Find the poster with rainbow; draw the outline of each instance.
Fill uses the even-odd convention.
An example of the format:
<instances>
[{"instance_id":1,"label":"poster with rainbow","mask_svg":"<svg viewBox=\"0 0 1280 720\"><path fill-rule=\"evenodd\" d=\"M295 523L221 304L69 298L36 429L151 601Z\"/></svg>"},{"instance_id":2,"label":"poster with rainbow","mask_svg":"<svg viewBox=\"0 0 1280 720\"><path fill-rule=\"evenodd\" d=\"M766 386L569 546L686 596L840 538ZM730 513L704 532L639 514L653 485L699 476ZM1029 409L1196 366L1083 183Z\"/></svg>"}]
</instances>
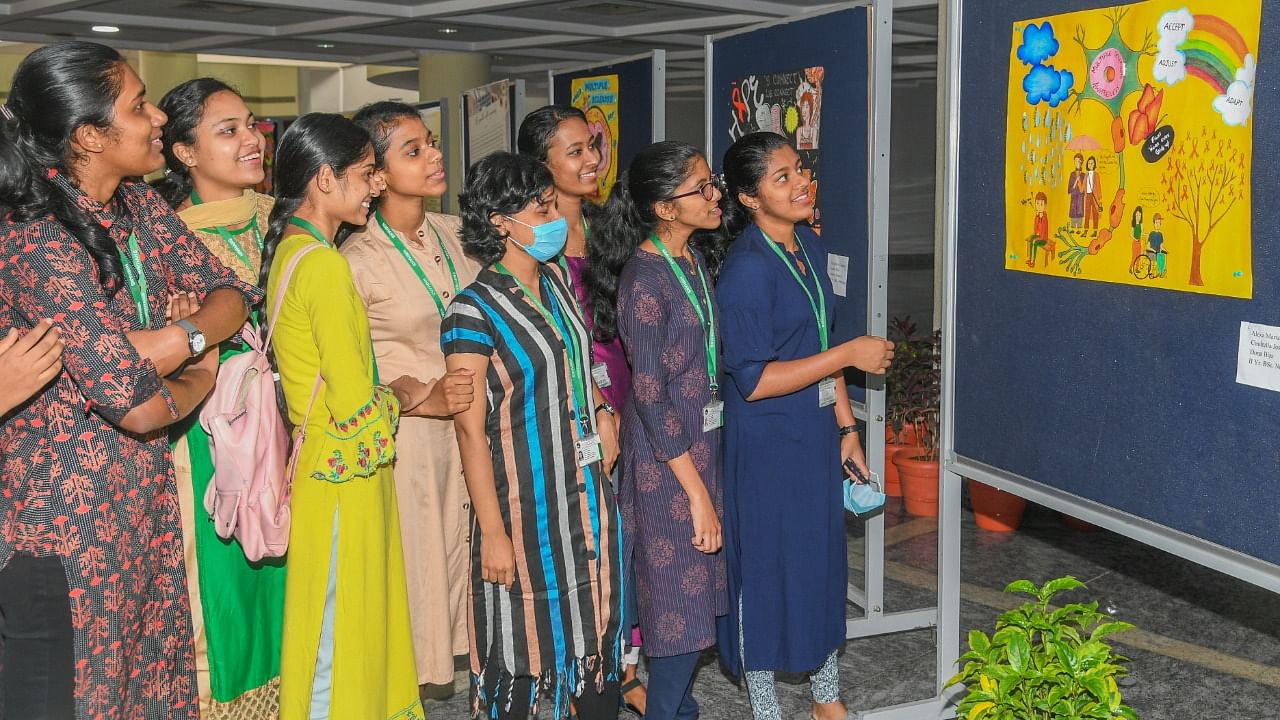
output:
<instances>
[{"instance_id":1,"label":"poster with rainbow","mask_svg":"<svg viewBox=\"0 0 1280 720\"><path fill-rule=\"evenodd\" d=\"M1252 121L1262 0L1150 0L1144 2L1023 20L1012 26L1009 62L1005 171L1006 225L1005 268L1029 273L1241 298L1252 298L1251 207Z\"/></svg>"}]
</instances>

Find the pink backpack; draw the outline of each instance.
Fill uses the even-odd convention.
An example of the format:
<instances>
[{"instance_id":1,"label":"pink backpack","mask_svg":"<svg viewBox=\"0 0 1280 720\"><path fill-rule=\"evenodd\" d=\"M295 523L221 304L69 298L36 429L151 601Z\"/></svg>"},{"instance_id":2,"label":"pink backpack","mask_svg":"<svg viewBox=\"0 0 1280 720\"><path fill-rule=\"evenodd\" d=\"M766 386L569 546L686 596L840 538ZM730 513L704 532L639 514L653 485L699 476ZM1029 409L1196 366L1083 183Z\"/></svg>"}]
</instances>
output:
<instances>
[{"instance_id":1,"label":"pink backpack","mask_svg":"<svg viewBox=\"0 0 1280 720\"><path fill-rule=\"evenodd\" d=\"M290 504L292 482L305 431L305 420L286 464L289 436L276 401L276 378L266 353L287 286L299 259L319 245L308 244L291 259L279 284L265 342L248 321L240 333L250 351L228 358L219 369L217 381L200 414L201 425L208 434L214 474L202 501L213 522L219 538L236 538L249 561L283 556L287 549L291 523ZM318 373L307 412L308 418L322 380Z\"/></svg>"}]
</instances>

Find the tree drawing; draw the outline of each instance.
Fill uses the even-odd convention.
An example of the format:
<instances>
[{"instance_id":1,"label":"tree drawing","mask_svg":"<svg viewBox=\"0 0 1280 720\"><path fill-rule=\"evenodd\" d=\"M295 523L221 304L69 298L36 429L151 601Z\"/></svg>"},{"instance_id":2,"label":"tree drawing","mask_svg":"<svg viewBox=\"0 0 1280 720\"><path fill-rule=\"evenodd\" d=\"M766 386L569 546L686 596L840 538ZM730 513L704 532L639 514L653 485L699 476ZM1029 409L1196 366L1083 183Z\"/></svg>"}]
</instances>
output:
<instances>
[{"instance_id":1,"label":"tree drawing","mask_svg":"<svg viewBox=\"0 0 1280 720\"><path fill-rule=\"evenodd\" d=\"M1216 132L1202 128L1200 132L1176 143L1169 155L1169 161L1162 176L1170 215L1184 222L1191 231L1192 249L1189 284L1202 287L1201 262L1203 248L1219 224L1246 192L1247 176L1242 170L1245 160L1242 152L1228 139L1218 137Z\"/></svg>"}]
</instances>

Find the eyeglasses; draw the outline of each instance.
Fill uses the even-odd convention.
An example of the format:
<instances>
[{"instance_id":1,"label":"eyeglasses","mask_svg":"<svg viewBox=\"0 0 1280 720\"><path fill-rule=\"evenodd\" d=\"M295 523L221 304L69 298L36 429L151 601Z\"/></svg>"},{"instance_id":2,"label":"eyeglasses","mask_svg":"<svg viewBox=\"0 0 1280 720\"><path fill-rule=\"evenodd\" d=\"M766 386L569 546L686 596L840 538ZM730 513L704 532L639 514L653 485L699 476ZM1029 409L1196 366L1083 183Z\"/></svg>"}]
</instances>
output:
<instances>
[{"instance_id":1,"label":"eyeglasses","mask_svg":"<svg viewBox=\"0 0 1280 720\"><path fill-rule=\"evenodd\" d=\"M718 190L723 192L723 181L720 176L716 175L707 182L702 184L694 190L664 198L663 201L668 202L695 195L700 195L706 200L710 201L715 199L715 192Z\"/></svg>"}]
</instances>

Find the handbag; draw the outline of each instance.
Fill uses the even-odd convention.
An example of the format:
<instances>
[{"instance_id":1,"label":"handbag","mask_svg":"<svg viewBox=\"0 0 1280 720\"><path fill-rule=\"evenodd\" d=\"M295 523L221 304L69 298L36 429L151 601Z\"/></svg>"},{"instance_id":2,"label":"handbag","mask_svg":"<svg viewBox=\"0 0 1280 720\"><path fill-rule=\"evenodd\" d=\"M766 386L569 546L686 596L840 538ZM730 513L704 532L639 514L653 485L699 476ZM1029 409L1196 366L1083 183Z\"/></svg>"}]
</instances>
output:
<instances>
[{"instance_id":1,"label":"handbag","mask_svg":"<svg viewBox=\"0 0 1280 720\"><path fill-rule=\"evenodd\" d=\"M845 469L849 471L849 476L844 480L843 491L843 503L846 510L857 516L862 517L883 507L886 501L886 496L880 484L877 480L867 478L851 460L846 460L844 464Z\"/></svg>"},{"instance_id":2,"label":"handbag","mask_svg":"<svg viewBox=\"0 0 1280 720\"><path fill-rule=\"evenodd\" d=\"M265 341L249 321L239 333L249 350L226 360L220 367L215 386L200 413L200 424L208 435L214 473L202 501L219 537L236 539L250 562L286 554L291 523L290 500L298 453L305 435L305 423L289 453L289 434L275 398L280 377L274 372L267 352L287 285L300 259L319 245L307 245L291 258L280 281ZM307 412L308 419L320 386L321 377L318 373Z\"/></svg>"}]
</instances>

